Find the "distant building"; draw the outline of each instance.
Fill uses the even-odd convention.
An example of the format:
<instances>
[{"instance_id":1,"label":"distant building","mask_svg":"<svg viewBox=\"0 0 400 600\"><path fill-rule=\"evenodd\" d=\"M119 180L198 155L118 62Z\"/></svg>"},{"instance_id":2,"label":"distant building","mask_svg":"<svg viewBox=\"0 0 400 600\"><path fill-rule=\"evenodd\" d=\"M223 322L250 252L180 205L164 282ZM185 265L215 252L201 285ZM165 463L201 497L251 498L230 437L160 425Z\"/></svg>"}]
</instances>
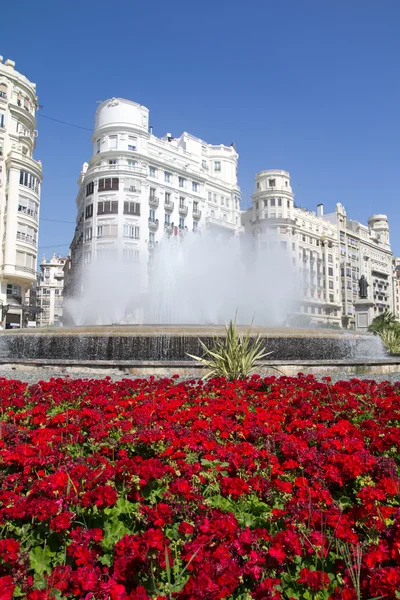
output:
<instances>
[{"instance_id":1,"label":"distant building","mask_svg":"<svg viewBox=\"0 0 400 600\"><path fill-rule=\"evenodd\" d=\"M339 326L341 322L341 305L339 281L339 264L338 241L336 227L323 218L322 206L320 206L317 214L295 205L293 192L290 183L290 173L280 170L266 170L257 174L255 180L256 186L252 199L252 207L242 215L242 221L246 232L253 234L256 245L270 249L272 257L274 250L278 247L290 253L293 265L299 274L299 296L301 300L298 313L293 315L294 321L319 323L326 322Z\"/></svg>"},{"instance_id":2,"label":"distant building","mask_svg":"<svg viewBox=\"0 0 400 600\"><path fill-rule=\"evenodd\" d=\"M143 264L145 273L154 249L163 236L183 236L186 232L205 227L234 235L240 227L240 189L237 182L238 155L234 146L209 144L187 133L177 138L168 133L161 139L153 135L147 108L129 100L118 98L101 103L96 112L93 140L93 154L89 162L84 164L79 179L80 189L76 200L77 208L76 230L71 246L72 271L67 294L79 293L84 285L86 267L95 261L102 258Z\"/></svg>"},{"instance_id":3,"label":"distant building","mask_svg":"<svg viewBox=\"0 0 400 600\"><path fill-rule=\"evenodd\" d=\"M272 250L278 245L291 253L293 262L300 276L301 296L300 312L312 322L317 324L322 322L365 329L385 309L394 310L392 263L388 220L385 215L374 215L369 218L368 226L349 219L343 206L338 203L334 213L325 215L321 203L315 213L295 205L288 172L279 170L261 171L256 176L256 188L252 197L252 207L241 216L245 230L252 233L258 245L265 245ZM359 299L359 280L363 274L368 282L367 298Z\"/></svg>"},{"instance_id":4,"label":"distant building","mask_svg":"<svg viewBox=\"0 0 400 600\"><path fill-rule=\"evenodd\" d=\"M62 325L63 309L64 267L69 259L59 256L57 257L54 252L51 258L48 262L43 255L40 267L40 273L36 290L37 298L37 303L41 310L38 314L37 321L37 325L42 327L51 326L58 326Z\"/></svg>"},{"instance_id":5,"label":"distant building","mask_svg":"<svg viewBox=\"0 0 400 600\"><path fill-rule=\"evenodd\" d=\"M5 328L22 327L35 320L35 308L30 296L31 286L36 282L36 269L39 217L40 189L42 178L42 167L40 162L32 159L37 136L35 115L38 105L36 93L36 85L15 70L15 62L0 58L0 209L2 217L0 221L0 237L2 244L0 251L0 325Z\"/></svg>"}]
</instances>

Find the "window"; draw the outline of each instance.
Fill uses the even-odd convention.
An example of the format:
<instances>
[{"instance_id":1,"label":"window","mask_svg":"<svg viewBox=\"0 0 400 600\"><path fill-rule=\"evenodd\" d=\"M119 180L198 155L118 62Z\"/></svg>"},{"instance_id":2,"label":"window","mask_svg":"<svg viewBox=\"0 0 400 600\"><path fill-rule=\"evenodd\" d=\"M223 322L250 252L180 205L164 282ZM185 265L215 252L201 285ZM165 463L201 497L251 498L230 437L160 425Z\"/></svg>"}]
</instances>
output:
<instances>
[{"instance_id":1,"label":"window","mask_svg":"<svg viewBox=\"0 0 400 600\"><path fill-rule=\"evenodd\" d=\"M156 176L156 168L151 166L149 168L149 176L155 178Z\"/></svg>"},{"instance_id":2,"label":"window","mask_svg":"<svg viewBox=\"0 0 400 600\"><path fill-rule=\"evenodd\" d=\"M125 224L123 230L123 236L131 239L135 239L138 240L140 236L140 231L139 227L135 225Z\"/></svg>"},{"instance_id":3,"label":"window","mask_svg":"<svg viewBox=\"0 0 400 600\"><path fill-rule=\"evenodd\" d=\"M99 153L100 153L101 141L99 140L101 139L97 140L96 147L96 152Z\"/></svg>"},{"instance_id":4,"label":"window","mask_svg":"<svg viewBox=\"0 0 400 600\"><path fill-rule=\"evenodd\" d=\"M140 203L135 202L131 201L125 201L124 204L124 214L128 214L136 216L140 216Z\"/></svg>"},{"instance_id":5,"label":"window","mask_svg":"<svg viewBox=\"0 0 400 600\"><path fill-rule=\"evenodd\" d=\"M179 196L179 208L185 208L185 198L181 196L180 198Z\"/></svg>"},{"instance_id":6,"label":"window","mask_svg":"<svg viewBox=\"0 0 400 600\"><path fill-rule=\"evenodd\" d=\"M19 196L18 201L18 212L20 212L28 215L36 219L38 218L38 203L37 203L30 199L25 197Z\"/></svg>"},{"instance_id":7,"label":"window","mask_svg":"<svg viewBox=\"0 0 400 600\"><path fill-rule=\"evenodd\" d=\"M207 169L207 161L203 159L202 162L202 167L203 169Z\"/></svg>"},{"instance_id":8,"label":"window","mask_svg":"<svg viewBox=\"0 0 400 600\"><path fill-rule=\"evenodd\" d=\"M261 188L260 187L260 182L257 182L257 189Z\"/></svg>"},{"instance_id":9,"label":"window","mask_svg":"<svg viewBox=\"0 0 400 600\"><path fill-rule=\"evenodd\" d=\"M171 181L171 173L167 172L164 172L164 180L166 183L170 183Z\"/></svg>"},{"instance_id":10,"label":"window","mask_svg":"<svg viewBox=\"0 0 400 600\"><path fill-rule=\"evenodd\" d=\"M290 202L288 199L287 204L287 208L290 208Z\"/></svg>"},{"instance_id":11,"label":"window","mask_svg":"<svg viewBox=\"0 0 400 600\"><path fill-rule=\"evenodd\" d=\"M31 226L17 222L17 240L20 240L36 246L37 242L37 230Z\"/></svg>"},{"instance_id":12,"label":"window","mask_svg":"<svg viewBox=\"0 0 400 600\"><path fill-rule=\"evenodd\" d=\"M198 192L199 186L200 185L196 182L192 182L192 191L194 192Z\"/></svg>"},{"instance_id":13,"label":"window","mask_svg":"<svg viewBox=\"0 0 400 600\"><path fill-rule=\"evenodd\" d=\"M213 193L213 202L216 203L217 203L217 194L215 193Z\"/></svg>"},{"instance_id":14,"label":"window","mask_svg":"<svg viewBox=\"0 0 400 600\"><path fill-rule=\"evenodd\" d=\"M102 225L98 225L97 228L97 237L117 237L118 233L118 225L116 224L106 224Z\"/></svg>"},{"instance_id":15,"label":"window","mask_svg":"<svg viewBox=\"0 0 400 600\"><path fill-rule=\"evenodd\" d=\"M3 98L7 98L7 85L5 83L1 83L3 84L0 84L0 97Z\"/></svg>"},{"instance_id":16,"label":"window","mask_svg":"<svg viewBox=\"0 0 400 600\"><path fill-rule=\"evenodd\" d=\"M332 277L333 277L333 269L334 268L330 267L328 269L328 275Z\"/></svg>"},{"instance_id":17,"label":"window","mask_svg":"<svg viewBox=\"0 0 400 600\"><path fill-rule=\"evenodd\" d=\"M85 218L87 219L92 217L93 215L93 204L90 204L86 206L85 213Z\"/></svg>"},{"instance_id":18,"label":"window","mask_svg":"<svg viewBox=\"0 0 400 600\"><path fill-rule=\"evenodd\" d=\"M155 199L156 197L156 189L154 188L150 188L150 199Z\"/></svg>"},{"instance_id":19,"label":"window","mask_svg":"<svg viewBox=\"0 0 400 600\"><path fill-rule=\"evenodd\" d=\"M155 241L155 234L154 232L150 232L149 235L149 243L150 245L154 245Z\"/></svg>"},{"instance_id":20,"label":"window","mask_svg":"<svg viewBox=\"0 0 400 600\"><path fill-rule=\"evenodd\" d=\"M165 194L165 202L169 204L171 203L171 193L167 192Z\"/></svg>"},{"instance_id":21,"label":"window","mask_svg":"<svg viewBox=\"0 0 400 600\"><path fill-rule=\"evenodd\" d=\"M195 221L193 223L193 230L194 232L198 231L198 223L199 222Z\"/></svg>"},{"instance_id":22,"label":"window","mask_svg":"<svg viewBox=\"0 0 400 600\"><path fill-rule=\"evenodd\" d=\"M155 222L156 218L156 213L154 209L150 209L149 212L149 219L151 222Z\"/></svg>"},{"instance_id":23,"label":"window","mask_svg":"<svg viewBox=\"0 0 400 600\"><path fill-rule=\"evenodd\" d=\"M169 213L165 213L165 219L164 221L165 225L170 225L170 215Z\"/></svg>"},{"instance_id":24,"label":"window","mask_svg":"<svg viewBox=\"0 0 400 600\"><path fill-rule=\"evenodd\" d=\"M273 198L272 197L270 203L271 207L274 207L275 205L275 199Z\"/></svg>"},{"instance_id":25,"label":"window","mask_svg":"<svg viewBox=\"0 0 400 600\"><path fill-rule=\"evenodd\" d=\"M208 195L208 201L211 202L212 200L212 194L209 190Z\"/></svg>"},{"instance_id":26,"label":"window","mask_svg":"<svg viewBox=\"0 0 400 600\"><path fill-rule=\"evenodd\" d=\"M333 256L332 254L328 254L328 263L331 263L332 265L333 261Z\"/></svg>"},{"instance_id":27,"label":"window","mask_svg":"<svg viewBox=\"0 0 400 600\"><path fill-rule=\"evenodd\" d=\"M115 159L113 159L108 161L108 165L112 168L115 168L117 164L117 160Z\"/></svg>"},{"instance_id":28,"label":"window","mask_svg":"<svg viewBox=\"0 0 400 600\"><path fill-rule=\"evenodd\" d=\"M259 203L257 200L255 204L256 204L256 210L260 209L259 208Z\"/></svg>"},{"instance_id":29,"label":"window","mask_svg":"<svg viewBox=\"0 0 400 600\"><path fill-rule=\"evenodd\" d=\"M137 161L133 160L128 160L127 162L128 166L135 167L137 166Z\"/></svg>"},{"instance_id":30,"label":"window","mask_svg":"<svg viewBox=\"0 0 400 600\"><path fill-rule=\"evenodd\" d=\"M185 179L183 177L179 177L179 186L180 188L184 188L185 186Z\"/></svg>"},{"instance_id":31,"label":"window","mask_svg":"<svg viewBox=\"0 0 400 600\"><path fill-rule=\"evenodd\" d=\"M92 227L89 227L85 229L85 241L90 241L92 238Z\"/></svg>"},{"instance_id":32,"label":"window","mask_svg":"<svg viewBox=\"0 0 400 600\"><path fill-rule=\"evenodd\" d=\"M274 179L269 179L268 182L269 187L275 187L276 183L276 180Z\"/></svg>"},{"instance_id":33,"label":"window","mask_svg":"<svg viewBox=\"0 0 400 600\"><path fill-rule=\"evenodd\" d=\"M7 288L6 292L7 296L20 296L21 294L21 289L19 285L9 284L7 284Z\"/></svg>"},{"instance_id":34,"label":"window","mask_svg":"<svg viewBox=\"0 0 400 600\"><path fill-rule=\"evenodd\" d=\"M3 128L5 127L5 113L4 111L0 111L0 127Z\"/></svg>"},{"instance_id":35,"label":"window","mask_svg":"<svg viewBox=\"0 0 400 600\"><path fill-rule=\"evenodd\" d=\"M193 211L194 213L198 212L199 208L198 210L198 204L200 204L196 201L194 201L193 204Z\"/></svg>"},{"instance_id":36,"label":"window","mask_svg":"<svg viewBox=\"0 0 400 600\"><path fill-rule=\"evenodd\" d=\"M29 172L20 170L20 182L19 180L20 185L22 185L31 189L35 192L38 193L39 187L39 182L38 178Z\"/></svg>"},{"instance_id":37,"label":"window","mask_svg":"<svg viewBox=\"0 0 400 600\"><path fill-rule=\"evenodd\" d=\"M118 214L118 201L99 201L97 205L97 215L106 214Z\"/></svg>"},{"instance_id":38,"label":"window","mask_svg":"<svg viewBox=\"0 0 400 600\"><path fill-rule=\"evenodd\" d=\"M128 248L124 248L123 251L123 260L125 261L134 262L138 262L139 260L139 251L138 249Z\"/></svg>"},{"instance_id":39,"label":"window","mask_svg":"<svg viewBox=\"0 0 400 600\"><path fill-rule=\"evenodd\" d=\"M98 191L101 192L101 191L118 190L119 188L119 179L117 178L105 178L103 179L99 179Z\"/></svg>"},{"instance_id":40,"label":"window","mask_svg":"<svg viewBox=\"0 0 400 600\"><path fill-rule=\"evenodd\" d=\"M128 150L131 151L136 151L137 147L137 141L135 137L129 136L128 139Z\"/></svg>"},{"instance_id":41,"label":"window","mask_svg":"<svg viewBox=\"0 0 400 600\"><path fill-rule=\"evenodd\" d=\"M84 264L89 264L91 261L91 251L85 251L84 254Z\"/></svg>"},{"instance_id":42,"label":"window","mask_svg":"<svg viewBox=\"0 0 400 600\"><path fill-rule=\"evenodd\" d=\"M109 136L109 149L117 149L117 136Z\"/></svg>"},{"instance_id":43,"label":"window","mask_svg":"<svg viewBox=\"0 0 400 600\"><path fill-rule=\"evenodd\" d=\"M282 198L278 198L278 207L281 207L282 205Z\"/></svg>"},{"instance_id":44,"label":"window","mask_svg":"<svg viewBox=\"0 0 400 600\"><path fill-rule=\"evenodd\" d=\"M179 220L179 229L184 229L185 225L185 221L184 217L180 217Z\"/></svg>"},{"instance_id":45,"label":"window","mask_svg":"<svg viewBox=\"0 0 400 600\"><path fill-rule=\"evenodd\" d=\"M93 194L94 190L94 182L90 182L86 187L86 197L92 194Z\"/></svg>"},{"instance_id":46,"label":"window","mask_svg":"<svg viewBox=\"0 0 400 600\"><path fill-rule=\"evenodd\" d=\"M221 172L221 162L219 161L214 161L214 171L217 172Z\"/></svg>"},{"instance_id":47,"label":"window","mask_svg":"<svg viewBox=\"0 0 400 600\"><path fill-rule=\"evenodd\" d=\"M328 283L329 289L333 290L334 289L334 285L333 281L329 281L329 285Z\"/></svg>"},{"instance_id":48,"label":"window","mask_svg":"<svg viewBox=\"0 0 400 600\"><path fill-rule=\"evenodd\" d=\"M268 200L266 199L265 198L263 202L264 204L264 208L268 206Z\"/></svg>"}]
</instances>

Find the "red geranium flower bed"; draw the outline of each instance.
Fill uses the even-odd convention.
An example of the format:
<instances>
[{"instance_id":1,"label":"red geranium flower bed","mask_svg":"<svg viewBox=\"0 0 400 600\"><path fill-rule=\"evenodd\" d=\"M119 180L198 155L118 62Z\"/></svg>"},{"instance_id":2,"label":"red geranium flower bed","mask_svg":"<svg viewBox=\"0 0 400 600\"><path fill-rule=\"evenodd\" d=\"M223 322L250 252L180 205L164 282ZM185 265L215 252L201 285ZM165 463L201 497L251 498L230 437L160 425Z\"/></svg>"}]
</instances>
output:
<instances>
[{"instance_id":1,"label":"red geranium flower bed","mask_svg":"<svg viewBox=\"0 0 400 600\"><path fill-rule=\"evenodd\" d=\"M180 382L176 379L152 380L53 380L32 386L16 381L0 380L0 600L23 598L34 600L63 598L141 600L152 598L261 600L268 599L323 600L391 599L400 598L400 511L399 507L400 409L400 386L355 380L334 384L309 377L253 378L243 381Z\"/></svg>"}]
</instances>

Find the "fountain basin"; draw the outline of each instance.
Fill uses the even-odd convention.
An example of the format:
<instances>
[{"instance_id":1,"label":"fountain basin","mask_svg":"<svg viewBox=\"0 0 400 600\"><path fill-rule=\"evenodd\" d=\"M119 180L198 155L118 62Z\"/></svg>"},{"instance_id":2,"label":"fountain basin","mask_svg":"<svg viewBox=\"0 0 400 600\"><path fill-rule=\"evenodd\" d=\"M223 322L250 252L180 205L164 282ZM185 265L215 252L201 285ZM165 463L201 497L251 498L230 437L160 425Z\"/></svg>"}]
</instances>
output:
<instances>
[{"instance_id":1,"label":"fountain basin","mask_svg":"<svg viewBox=\"0 0 400 600\"><path fill-rule=\"evenodd\" d=\"M68 328L42 328L0 332L0 358L2 362L13 360L60 360L89 362L93 361L174 362L193 362L188 354L199 356L203 354L199 339L210 348L213 344L216 338L224 338L226 328L219 326L174 325L111 325L109 326L91 326ZM371 334L325 329L313 329L267 328L255 327L252 331L253 336L259 335L263 339L265 351L271 353L268 357L268 362L320 360L369 360L384 359L387 355L380 338ZM237 328L244 331L248 328Z\"/></svg>"}]
</instances>

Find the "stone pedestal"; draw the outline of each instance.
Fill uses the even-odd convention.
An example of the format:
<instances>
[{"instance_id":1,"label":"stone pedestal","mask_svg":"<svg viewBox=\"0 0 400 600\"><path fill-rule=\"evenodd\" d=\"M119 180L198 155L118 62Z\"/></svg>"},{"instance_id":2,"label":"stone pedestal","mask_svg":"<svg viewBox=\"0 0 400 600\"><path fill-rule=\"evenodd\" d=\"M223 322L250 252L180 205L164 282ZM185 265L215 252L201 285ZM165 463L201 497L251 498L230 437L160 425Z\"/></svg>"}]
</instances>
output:
<instances>
[{"instance_id":1,"label":"stone pedestal","mask_svg":"<svg viewBox=\"0 0 400 600\"><path fill-rule=\"evenodd\" d=\"M371 324L374 317L373 310L374 303L368 299L358 299L355 303L355 324L357 330L366 332Z\"/></svg>"}]
</instances>

